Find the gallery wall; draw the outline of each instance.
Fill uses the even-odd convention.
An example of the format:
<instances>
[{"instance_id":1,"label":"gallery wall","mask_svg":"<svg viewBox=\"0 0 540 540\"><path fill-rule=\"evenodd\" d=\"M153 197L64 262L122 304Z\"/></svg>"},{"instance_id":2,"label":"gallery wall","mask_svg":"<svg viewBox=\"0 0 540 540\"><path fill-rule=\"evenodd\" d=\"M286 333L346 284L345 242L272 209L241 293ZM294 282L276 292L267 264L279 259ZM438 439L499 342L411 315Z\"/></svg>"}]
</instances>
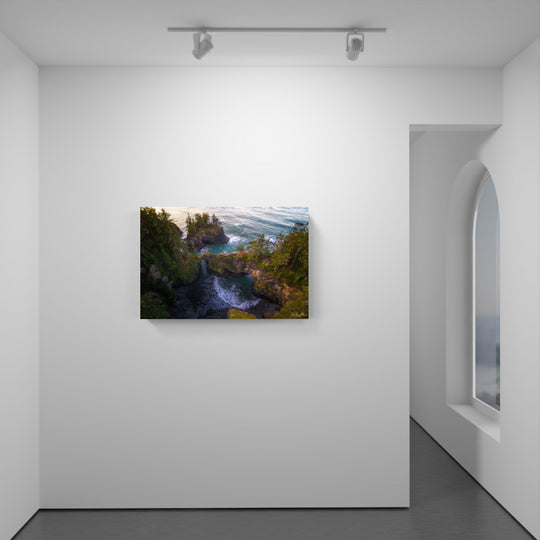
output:
<instances>
[{"instance_id":1,"label":"gallery wall","mask_svg":"<svg viewBox=\"0 0 540 540\"><path fill-rule=\"evenodd\" d=\"M497 124L501 119L501 75L499 70L428 70L200 68L46 69L41 70L41 162L40 215L41 311L41 504L43 508L106 507L397 507L409 504L409 123ZM139 321L139 247L138 208L142 205L308 205L310 209L310 321Z\"/></svg>"},{"instance_id":2,"label":"gallery wall","mask_svg":"<svg viewBox=\"0 0 540 540\"><path fill-rule=\"evenodd\" d=\"M0 33L0 182L1 186L0 209L0 250L2 254L0 269L0 296L2 303L0 320L0 538L11 538L39 507L39 420L38 403L39 381L38 351L39 345L38 316L38 184L39 176L38 153L38 68Z\"/></svg>"},{"instance_id":3,"label":"gallery wall","mask_svg":"<svg viewBox=\"0 0 540 540\"><path fill-rule=\"evenodd\" d=\"M539 288L540 262L540 160L538 154L540 143L540 43L536 41L506 66L503 72L503 126L491 133L426 133L415 141L411 150L411 415L509 511L536 536L540 536L539 453L538 426L540 422L540 405L538 392L540 345L538 330L540 326ZM447 359L449 340L456 339L446 321L452 290L447 284L456 276L450 276L447 246L458 174L470 160L480 160L490 172L498 195L500 213L501 402L499 440L449 406L451 402L447 393L447 377L454 367ZM470 291L470 284L463 282L458 289ZM463 319L470 320L470 313L463 313Z\"/></svg>"}]
</instances>

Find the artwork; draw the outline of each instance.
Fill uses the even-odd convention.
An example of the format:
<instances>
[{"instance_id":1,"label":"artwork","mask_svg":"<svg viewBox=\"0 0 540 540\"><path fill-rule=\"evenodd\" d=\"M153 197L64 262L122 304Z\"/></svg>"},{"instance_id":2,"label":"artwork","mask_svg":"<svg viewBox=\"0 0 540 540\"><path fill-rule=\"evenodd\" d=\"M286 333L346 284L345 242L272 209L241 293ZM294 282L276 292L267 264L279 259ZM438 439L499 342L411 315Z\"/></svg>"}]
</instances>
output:
<instances>
[{"instance_id":1,"label":"artwork","mask_svg":"<svg viewBox=\"0 0 540 540\"><path fill-rule=\"evenodd\" d=\"M146 319L307 319L309 300L308 270L309 266L308 207L140 207L140 282L141 294L140 317Z\"/></svg>"}]
</instances>

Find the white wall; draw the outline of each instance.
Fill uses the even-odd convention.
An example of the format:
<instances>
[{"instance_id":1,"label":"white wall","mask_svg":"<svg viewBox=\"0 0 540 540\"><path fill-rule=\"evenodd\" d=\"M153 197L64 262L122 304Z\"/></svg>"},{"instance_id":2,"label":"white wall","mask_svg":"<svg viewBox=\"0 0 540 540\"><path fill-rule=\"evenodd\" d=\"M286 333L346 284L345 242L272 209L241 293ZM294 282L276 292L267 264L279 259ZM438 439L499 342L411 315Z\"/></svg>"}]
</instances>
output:
<instances>
[{"instance_id":1,"label":"white wall","mask_svg":"<svg viewBox=\"0 0 540 540\"><path fill-rule=\"evenodd\" d=\"M540 345L538 329L540 325L540 159L540 46L537 40L504 68L504 110L503 127L491 134L457 134L427 133L413 144L411 155L411 411L414 418L530 531L536 536L540 535L540 472L538 427L540 423L540 398L538 393ZM456 179L467 161L479 159L490 170L499 198L501 225L501 392L500 442L447 406L445 356L447 352L446 309L452 299L446 297L447 266L446 255L447 225L451 220L449 205L457 186Z\"/></svg>"},{"instance_id":2,"label":"white wall","mask_svg":"<svg viewBox=\"0 0 540 540\"><path fill-rule=\"evenodd\" d=\"M499 123L502 79L498 70L220 69L43 69L41 73L41 436L41 503L43 507L170 507L407 506L409 501L408 393L409 353L409 123ZM311 210L311 319L307 321L228 322L139 320L138 208L142 205L203 205L306 204Z\"/></svg>"},{"instance_id":3,"label":"white wall","mask_svg":"<svg viewBox=\"0 0 540 540\"><path fill-rule=\"evenodd\" d=\"M38 319L38 150L38 68L0 34L0 251L1 255L0 274L0 296L2 308L0 314L0 539L11 538L39 507L38 443L39 425L38 402L38 354L39 342Z\"/></svg>"}]
</instances>

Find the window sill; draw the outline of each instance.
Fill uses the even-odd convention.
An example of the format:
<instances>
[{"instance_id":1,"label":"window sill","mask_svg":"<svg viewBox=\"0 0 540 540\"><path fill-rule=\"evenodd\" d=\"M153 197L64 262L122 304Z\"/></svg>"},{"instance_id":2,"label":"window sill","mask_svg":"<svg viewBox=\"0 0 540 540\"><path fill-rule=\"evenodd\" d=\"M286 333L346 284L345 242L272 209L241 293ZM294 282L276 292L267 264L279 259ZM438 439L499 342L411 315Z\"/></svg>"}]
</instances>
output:
<instances>
[{"instance_id":1,"label":"window sill","mask_svg":"<svg viewBox=\"0 0 540 540\"><path fill-rule=\"evenodd\" d=\"M478 409L471 405L453 405L449 404L449 407L464 418L493 439L500 443L501 437L500 422L498 418L497 419L491 418L479 411Z\"/></svg>"}]
</instances>

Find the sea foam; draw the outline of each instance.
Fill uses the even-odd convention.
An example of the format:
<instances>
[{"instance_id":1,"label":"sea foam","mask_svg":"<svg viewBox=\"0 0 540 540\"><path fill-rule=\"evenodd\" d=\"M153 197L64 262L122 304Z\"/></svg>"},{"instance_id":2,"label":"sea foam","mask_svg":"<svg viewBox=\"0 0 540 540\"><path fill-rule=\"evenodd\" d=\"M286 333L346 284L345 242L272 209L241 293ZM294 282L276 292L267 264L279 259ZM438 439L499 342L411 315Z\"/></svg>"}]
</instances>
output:
<instances>
[{"instance_id":1,"label":"sea foam","mask_svg":"<svg viewBox=\"0 0 540 540\"><path fill-rule=\"evenodd\" d=\"M228 287L224 286L226 281L222 278L213 275L213 287L218 298L225 304L223 307L231 307L242 310L248 309L255 306L259 303L259 299L249 300L242 298L243 292L241 288L236 284L232 284Z\"/></svg>"},{"instance_id":2,"label":"sea foam","mask_svg":"<svg viewBox=\"0 0 540 540\"><path fill-rule=\"evenodd\" d=\"M244 237L233 235L232 234L229 238L229 244L239 244L243 242L245 242L246 239Z\"/></svg>"}]
</instances>

